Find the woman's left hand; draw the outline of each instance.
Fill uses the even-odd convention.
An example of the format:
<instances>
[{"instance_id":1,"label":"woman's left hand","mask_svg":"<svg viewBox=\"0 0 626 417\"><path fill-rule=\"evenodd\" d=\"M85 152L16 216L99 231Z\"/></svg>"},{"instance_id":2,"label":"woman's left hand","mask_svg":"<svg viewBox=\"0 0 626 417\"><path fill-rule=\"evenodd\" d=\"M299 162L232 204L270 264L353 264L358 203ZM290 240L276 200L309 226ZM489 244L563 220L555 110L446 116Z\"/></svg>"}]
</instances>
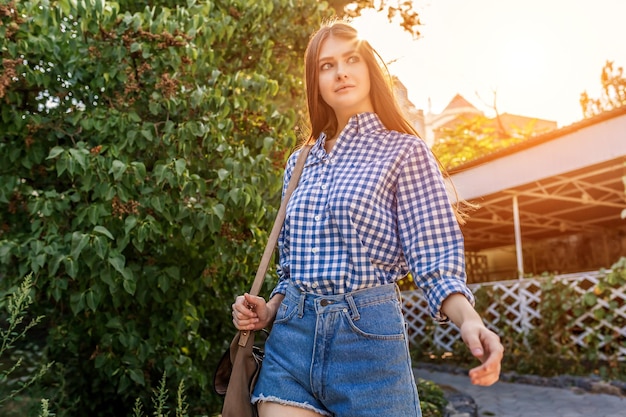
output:
<instances>
[{"instance_id":1,"label":"woman's left hand","mask_svg":"<svg viewBox=\"0 0 626 417\"><path fill-rule=\"evenodd\" d=\"M481 361L481 365L474 368L469 371L469 376L473 384L477 385L488 386L493 384L499 380L504 349L497 334L486 328L482 321L475 321L465 321L461 327L461 336L473 355Z\"/></svg>"}]
</instances>

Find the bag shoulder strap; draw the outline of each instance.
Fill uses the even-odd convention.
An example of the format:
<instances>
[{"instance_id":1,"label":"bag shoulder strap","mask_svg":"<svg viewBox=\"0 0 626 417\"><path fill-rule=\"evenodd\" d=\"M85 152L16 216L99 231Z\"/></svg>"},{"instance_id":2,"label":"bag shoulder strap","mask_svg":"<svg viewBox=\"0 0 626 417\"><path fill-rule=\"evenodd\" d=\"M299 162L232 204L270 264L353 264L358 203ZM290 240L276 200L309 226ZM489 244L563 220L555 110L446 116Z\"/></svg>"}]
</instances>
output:
<instances>
[{"instance_id":1,"label":"bag shoulder strap","mask_svg":"<svg viewBox=\"0 0 626 417\"><path fill-rule=\"evenodd\" d=\"M302 147L299 155L282 202L278 212L261 260L251 289L250 294L255 296L259 294L263 282L269 266L270 261L286 216L286 207L291 195L297 186L299 179L304 167L306 159L312 146L310 145Z\"/></svg>"},{"instance_id":2,"label":"bag shoulder strap","mask_svg":"<svg viewBox=\"0 0 626 417\"><path fill-rule=\"evenodd\" d=\"M255 296L259 294L263 282L268 269L270 260L277 242L286 214L286 207L291 195L297 186L308 155L312 147L311 145L305 145L301 150L299 155L282 202L278 212L262 257L251 289L250 294ZM247 344L250 333L249 331L240 331L238 344L243 347Z\"/></svg>"}]
</instances>

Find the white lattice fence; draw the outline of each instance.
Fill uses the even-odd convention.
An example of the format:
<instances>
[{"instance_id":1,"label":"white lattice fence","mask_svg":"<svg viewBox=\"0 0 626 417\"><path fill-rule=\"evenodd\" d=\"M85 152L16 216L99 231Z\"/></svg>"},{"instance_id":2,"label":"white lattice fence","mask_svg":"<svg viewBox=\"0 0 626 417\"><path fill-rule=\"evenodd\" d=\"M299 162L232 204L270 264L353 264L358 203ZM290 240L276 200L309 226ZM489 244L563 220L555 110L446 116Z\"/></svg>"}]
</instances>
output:
<instances>
[{"instance_id":1,"label":"white lattice fence","mask_svg":"<svg viewBox=\"0 0 626 417\"><path fill-rule=\"evenodd\" d=\"M571 349L578 350L594 349L602 360L610 358L622 361L626 360L626 288L610 289L609 294L603 293L603 297L597 297L597 301L588 305L585 301L585 295L593 291L602 275L598 272L563 275L552 278L554 283L559 283L574 292L573 308L566 313L565 321L573 323L569 329L569 334L552 334L555 341L560 341ZM479 311L487 325L498 333L506 328L511 329L520 334L524 334L536 327L542 320L540 308L542 282L548 278L534 277L521 280L476 284L470 286L474 292L481 288L490 294L490 303ZM450 352L454 343L461 337L455 325L440 325L434 322L428 312L427 304L420 290L403 292L403 308L408 325L410 343L418 344L421 338L432 337L435 345Z\"/></svg>"}]
</instances>

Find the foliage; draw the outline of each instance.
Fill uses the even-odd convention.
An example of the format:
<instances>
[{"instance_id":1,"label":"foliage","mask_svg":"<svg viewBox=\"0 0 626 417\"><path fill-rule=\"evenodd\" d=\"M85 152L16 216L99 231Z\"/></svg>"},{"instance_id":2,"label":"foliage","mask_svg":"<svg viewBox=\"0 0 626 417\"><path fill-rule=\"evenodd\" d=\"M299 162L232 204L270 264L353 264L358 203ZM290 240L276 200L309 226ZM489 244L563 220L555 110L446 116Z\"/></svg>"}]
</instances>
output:
<instances>
[{"instance_id":1,"label":"foliage","mask_svg":"<svg viewBox=\"0 0 626 417\"><path fill-rule=\"evenodd\" d=\"M434 143L432 149L445 169L449 170L470 161L520 142L529 136L533 126L528 126L524 130L515 132L505 132L492 120L480 115L461 120L453 126L445 128L441 131L441 135Z\"/></svg>"},{"instance_id":2,"label":"foliage","mask_svg":"<svg viewBox=\"0 0 626 417\"><path fill-rule=\"evenodd\" d=\"M43 376L50 369L51 364L44 365L32 375L27 375L23 378L15 379L15 374L24 366L23 358L19 357L13 365L3 362L8 359L11 351L15 349L17 343L26 337L26 333L41 322L41 316L30 319L27 323L24 322L29 307L33 302L32 290L33 286L32 276L28 274L19 285L6 295L7 324L0 329L0 365L0 407L7 401L12 400L25 391Z\"/></svg>"},{"instance_id":3,"label":"foliage","mask_svg":"<svg viewBox=\"0 0 626 417\"><path fill-rule=\"evenodd\" d=\"M341 17L345 16L353 18L359 16L364 9L374 9L378 12L382 12L386 10L388 19L391 23L397 20L399 25L406 31L416 38L420 35L419 28L422 24L420 20L418 12L414 9L414 2L410 0L376 0L329 0L328 3L335 11L337 15Z\"/></svg>"},{"instance_id":4,"label":"foliage","mask_svg":"<svg viewBox=\"0 0 626 417\"><path fill-rule=\"evenodd\" d=\"M580 94L580 102L584 117L589 117L626 105L626 77L624 73L623 67L616 67L613 61L606 61L605 65L602 70L601 77L601 84L602 88L600 97L595 99L590 97L586 91Z\"/></svg>"},{"instance_id":5,"label":"foliage","mask_svg":"<svg viewBox=\"0 0 626 417\"><path fill-rule=\"evenodd\" d=\"M588 289L586 293L580 295L571 287L549 276L543 282L541 289L541 299L537 309L541 314L541 320L533 321L534 329L526 333L520 333L512 327L498 324L498 332L505 347L505 355L503 361L503 371L521 374L532 374L549 377L567 374L572 375L586 375L595 374L607 379L625 380L626 364L617 360L617 355L624 344L624 337L602 326L581 328L575 320L592 310L596 320L604 320L613 324L618 328L626 325L623 318L614 313L623 305L623 300L610 297L611 290L623 289L626 284L626 257L623 257L601 278L596 286ZM412 349L414 360L452 363L465 367L475 366L476 362L462 341L458 341L451 352L444 352L433 344L435 329L434 325L427 329L423 344ZM494 303L500 295L489 286L484 286L475 291L477 311L484 311L491 305L497 305L501 316L506 316L506 306L504 302ZM572 343L569 336L583 334L589 348L584 349ZM599 341L606 342L604 349L600 347ZM600 359L600 353L605 354L605 359Z\"/></svg>"},{"instance_id":6,"label":"foliage","mask_svg":"<svg viewBox=\"0 0 626 417\"><path fill-rule=\"evenodd\" d=\"M420 378L417 379L417 384L420 400L420 406L423 417L440 417L444 415L443 413L448 402L445 398L443 390L436 384L430 381Z\"/></svg>"},{"instance_id":7,"label":"foliage","mask_svg":"<svg viewBox=\"0 0 626 417\"><path fill-rule=\"evenodd\" d=\"M310 0L159 1L45 0L0 3L0 286L7 288L14 284L11 278L32 271L38 291L34 308L46 317L48 356L58 364L46 381L55 389L50 406L64 416L78 412L101 416L124 415L137 397L145 398L145 388L162 373L187 382L191 414L210 413L220 405L209 385L216 359L232 336L229 307L233 297L249 288L280 194L282 167L297 138L294 129L302 99L302 54L311 31L328 13L325 4Z\"/></svg>"},{"instance_id":8,"label":"foliage","mask_svg":"<svg viewBox=\"0 0 626 417\"><path fill-rule=\"evenodd\" d=\"M158 387L153 392L152 402L154 407L152 415L166 417L169 415L165 410L167 409L167 400L168 392L166 382L166 376L164 373ZM188 416L188 405L186 402L186 398L184 394L184 383L182 379L178 386L176 400L175 413L175 417L184 417ZM133 409L132 417L141 417L145 416L143 409L143 405L140 399L138 397L135 402L135 406Z\"/></svg>"},{"instance_id":9,"label":"foliage","mask_svg":"<svg viewBox=\"0 0 626 417\"><path fill-rule=\"evenodd\" d=\"M15 287L0 297L0 305L6 306L6 323L0 330L0 406L3 410L3 415L9 415L11 411L8 406L8 401L18 402L20 396L26 394L31 387L44 376L52 364L48 363L37 369L28 367L22 350L17 349L17 345L26 338L27 332L41 322L42 317L31 318L27 323L23 320L27 317L29 308L33 302L33 284L32 275L28 275ZM48 400L42 399L40 416L49 416L48 405ZM13 356L18 357L13 364L4 362L8 359L12 361Z\"/></svg>"}]
</instances>

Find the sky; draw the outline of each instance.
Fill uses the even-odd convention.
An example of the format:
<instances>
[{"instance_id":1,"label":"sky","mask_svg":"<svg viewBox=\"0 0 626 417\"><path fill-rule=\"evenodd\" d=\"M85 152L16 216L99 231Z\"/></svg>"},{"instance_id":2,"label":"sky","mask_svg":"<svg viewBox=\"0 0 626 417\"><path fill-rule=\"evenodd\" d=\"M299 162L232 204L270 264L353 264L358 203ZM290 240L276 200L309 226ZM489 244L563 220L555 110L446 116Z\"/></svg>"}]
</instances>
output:
<instances>
[{"instance_id":1,"label":"sky","mask_svg":"<svg viewBox=\"0 0 626 417\"><path fill-rule=\"evenodd\" d=\"M626 0L414 0L414 9L421 15L420 37L415 40L396 23L389 23L385 13L366 12L352 23L362 34L389 64L390 72L398 77L407 88L409 99L424 112L440 113L458 92L489 117L495 116L494 103L499 113L510 113L556 121L560 128L583 119L579 96L584 90L593 98L600 97L601 85L600 76L606 60L613 61L615 66L626 68Z\"/></svg>"}]
</instances>

